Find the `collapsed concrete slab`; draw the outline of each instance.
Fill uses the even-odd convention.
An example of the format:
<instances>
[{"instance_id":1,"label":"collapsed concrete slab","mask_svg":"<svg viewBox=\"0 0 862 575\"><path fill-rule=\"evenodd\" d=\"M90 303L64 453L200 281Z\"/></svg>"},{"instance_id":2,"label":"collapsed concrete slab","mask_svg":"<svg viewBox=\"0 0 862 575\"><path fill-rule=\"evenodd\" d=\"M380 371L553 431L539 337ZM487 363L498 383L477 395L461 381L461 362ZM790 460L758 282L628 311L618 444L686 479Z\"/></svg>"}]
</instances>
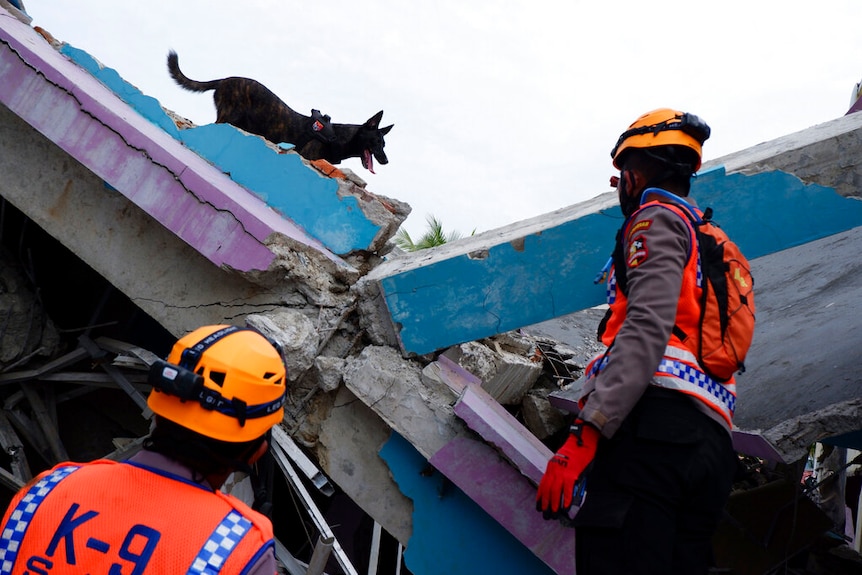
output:
<instances>
[{"instance_id":1,"label":"collapsed concrete slab","mask_svg":"<svg viewBox=\"0 0 862 575\"><path fill-rule=\"evenodd\" d=\"M291 150L292 146L272 143L229 125L212 125L197 127L186 121L177 122L161 108L157 101L125 82L116 71L105 67L90 55L67 44L59 44L59 51L89 72L145 118L219 169L223 173L261 199L280 215L294 222L333 253L346 255L356 251L375 252L380 250L410 212L409 206L397 200L375 196L364 189L364 183L359 177L345 178L321 177L323 172L332 174L333 167L327 163L307 162ZM314 166L316 169L301 169L303 165ZM334 170L343 177L342 171Z\"/></svg>"},{"instance_id":2,"label":"collapsed concrete slab","mask_svg":"<svg viewBox=\"0 0 862 575\"><path fill-rule=\"evenodd\" d=\"M335 186L293 155L225 126L180 130L165 111L96 62L68 47L63 52L124 94L122 101L69 61L59 59L32 30L16 28L0 16L0 78L14 79L0 84L0 135L3 145L39 162L0 158L4 172L0 193L70 248L172 333L179 334L206 322L248 323L290 344L291 394L284 425L292 438L313 454L327 475L355 502L412 550L439 550L439 542L479 516L500 528L487 547L468 551L482 560L498 546L522 560L520 572L573 571L554 551L568 548L572 531L542 520L527 503L548 452L538 447L535 434L553 434L562 421L542 416L534 435L510 420L475 387L447 385L437 350L531 325L600 303L603 290L591 281L605 260L619 219L613 196L606 195L576 206L423 253L380 260L387 241L408 210L397 202L374 196L354 180L341 177ZM792 154L784 171L725 173L725 164L701 175L696 192L728 218L726 228L760 256L858 226L860 207L824 182L808 186L794 175ZM274 208L271 193L248 189L261 184L228 178L224 171L242 173L237 165L205 147L208 137L255 157L264 155L286 171L285 181L322 181L327 210L360 207L365 219L339 238L314 227L327 213L287 220L293 198ZM536 369L502 379L501 394L521 400ZM575 338L559 356L586 357L594 348L591 327L588 340ZM861 131L858 117L830 124L829 138ZM430 527L424 523L432 507L446 508L445 519ZM531 353L523 349L507 358L510 366L524 367ZM567 541L551 550L530 536L550 532L542 541ZM172 207L175 192L192 206ZM801 139L816 147L818 129ZM852 149L841 160L857 170ZM499 572L511 572L517 563L504 560ZM464 558L448 572L459 573L469 563ZM499 371L483 371L490 383ZM148 192L137 195L138 178ZM797 162L808 157L800 144ZM144 126L143 116L162 127ZM538 332L554 331L541 323Z\"/></svg>"},{"instance_id":3,"label":"collapsed concrete slab","mask_svg":"<svg viewBox=\"0 0 862 575\"><path fill-rule=\"evenodd\" d=\"M558 317L602 303L605 288L593 283L608 258L616 230L623 223L613 195L607 194L590 201L528 221L435 248L420 257L390 259L373 270L362 281L376 284L393 326L393 330L404 352L419 355ZM862 218L862 203L844 197L831 188L816 184L806 184L791 172L773 171L753 174L727 173L721 165L698 175L691 192L702 207L713 207L717 220L752 259L855 227ZM833 121L845 130L862 126L859 119L849 116ZM848 169L862 170L848 151Z\"/></svg>"},{"instance_id":4,"label":"collapsed concrete slab","mask_svg":"<svg viewBox=\"0 0 862 575\"><path fill-rule=\"evenodd\" d=\"M857 280L862 276L858 255L862 245L862 226L848 231L753 260L752 269L756 284L757 321L754 340L746 362L746 372L737 376L738 398L735 419L737 449L741 452L791 464L806 456L808 447L815 442L845 436L861 429L859 375L854 352L862 342L855 309L862 296L862 287ZM552 404L576 413L577 385L568 390L552 394ZM850 438L844 438L846 446L855 446ZM854 444L862 445L861 436Z\"/></svg>"},{"instance_id":5,"label":"collapsed concrete slab","mask_svg":"<svg viewBox=\"0 0 862 575\"><path fill-rule=\"evenodd\" d=\"M0 107L0 146L16 153L0 155L0 167L4 175L0 184L0 194L70 249L173 333L180 334L217 317L235 316L285 304L284 297L272 289L252 284L227 270L219 269L205 256L180 240L161 224L141 212L132 202L118 194L83 165L71 158L49 140L36 132L5 106ZM231 312L225 312L224 302L233 302ZM21 161L20 158L37 158L34 162Z\"/></svg>"},{"instance_id":6,"label":"collapsed concrete slab","mask_svg":"<svg viewBox=\"0 0 862 575\"><path fill-rule=\"evenodd\" d=\"M774 172L783 172L791 174L806 184L814 184L833 189L841 196L862 198L862 175L860 171L860 159L855 152L862 143L859 129L862 125L862 114L850 113L840 118L739 151L705 163L704 171L721 166L729 174L753 175Z\"/></svg>"}]
</instances>

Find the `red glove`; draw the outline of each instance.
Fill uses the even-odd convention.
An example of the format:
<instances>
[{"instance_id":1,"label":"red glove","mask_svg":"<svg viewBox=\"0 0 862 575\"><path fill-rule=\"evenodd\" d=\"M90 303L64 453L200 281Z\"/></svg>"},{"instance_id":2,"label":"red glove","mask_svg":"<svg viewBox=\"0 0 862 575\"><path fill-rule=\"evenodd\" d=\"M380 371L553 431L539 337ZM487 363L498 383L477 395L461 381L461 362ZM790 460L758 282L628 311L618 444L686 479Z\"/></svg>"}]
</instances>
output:
<instances>
[{"instance_id":1,"label":"red glove","mask_svg":"<svg viewBox=\"0 0 862 575\"><path fill-rule=\"evenodd\" d=\"M571 432L566 442L549 461L539 485L536 500L537 511L542 511L545 519L556 518L568 513L572 503L575 486L584 471L594 458L601 433L597 429L581 420L576 420L571 428Z\"/></svg>"}]
</instances>

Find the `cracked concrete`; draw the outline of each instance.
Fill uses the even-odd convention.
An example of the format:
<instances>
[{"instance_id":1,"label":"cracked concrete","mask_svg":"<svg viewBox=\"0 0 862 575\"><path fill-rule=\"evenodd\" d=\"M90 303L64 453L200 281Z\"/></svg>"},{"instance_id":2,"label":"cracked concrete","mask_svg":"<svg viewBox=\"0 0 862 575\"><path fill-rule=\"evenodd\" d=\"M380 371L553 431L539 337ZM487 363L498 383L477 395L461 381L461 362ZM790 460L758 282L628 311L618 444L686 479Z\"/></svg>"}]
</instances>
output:
<instances>
[{"instance_id":1,"label":"cracked concrete","mask_svg":"<svg viewBox=\"0 0 862 575\"><path fill-rule=\"evenodd\" d=\"M108 186L99 178L29 126L4 106L0 106L0 147L17 153L0 155L0 195L11 202L105 277L109 277L117 288L174 334L180 335L199 325L260 312L265 308L276 310L285 304L285 296L274 289L255 284L230 271L216 268L198 252L186 244L177 242L174 235ZM20 162L19 157L39 158L40 162Z\"/></svg>"},{"instance_id":2,"label":"cracked concrete","mask_svg":"<svg viewBox=\"0 0 862 575\"><path fill-rule=\"evenodd\" d=\"M569 345L554 348L574 372L594 353L594 293L557 293L559 286L584 284L583 270L568 278L563 272L605 261L608 246L594 240L601 227L570 228L555 239L553 234L566 226L605 220L616 199L610 195L408 257L398 256L387 242L409 211L409 206L375 196L353 180L334 183L338 199L355 199L369 219L362 231L372 237L362 248L336 254L275 216L270 221L258 202L240 203L246 191L222 175L208 180L211 167L176 161L168 152L143 154L137 159L159 167L159 178L167 174L195 193L189 202L213 206L215 214L195 221L182 204L162 213L152 208L158 197L139 198L141 166L110 166L103 172L94 171L98 158L85 154L86 167L5 107L0 105L0 147L16 153L0 155L0 194L84 260L172 334L179 335L205 323L248 323L285 344L290 371L290 396L284 423L293 438L315 455L325 472L355 501L404 544L411 538L413 503L400 492L378 451L397 432L426 459L460 456L459 446L477 444L477 437L454 412L461 396L428 369L437 352L455 342L447 338L460 325L485 329L457 334L465 344L446 352L486 379L481 387L506 404L521 405L536 437L551 437L563 424L563 417L542 398L560 384L532 360L538 339L565 340ZM789 260L802 267L782 266L783 253L775 256L777 284L765 288L778 297L815 294L802 302L763 301L762 316L776 339L762 338L764 347L784 355L767 364L778 376L758 377L763 389L752 386L751 412L762 419L772 414L754 396L769 398L803 378L809 387L781 397L799 403L808 395L824 401L838 388L844 395L786 422L787 406L772 405L778 421L767 421L764 435L789 457L796 457L807 440L852 430L862 415L851 386L854 368L843 359L847 377L822 368L834 359L816 354L807 365L781 336L788 334L813 347L825 339L804 339L807 327L821 320L833 326L855 314L835 302L858 301L851 277L839 281L825 257L806 264L796 251ZM727 170L769 176L772 168L795 169L800 180L835 186L845 195L853 195L858 170L861 116L830 125L831 144L816 142L820 130L778 143L781 153L767 147L727 159ZM527 314L509 314L514 302L536 303L541 320L561 312L563 304L587 311L523 328L528 335L484 333L522 327ZM842 269L852 275L859 232L853 231L810 249L847 254ZM401 313L414 290L440 293L440 300L422 317ZM239 220L239 238L263 250L245 253L235 244L198 241L201 231L235 232ZM452 265L414 286L389 281L403 272L421 272L451 260ZM849 147L839 170L822 168L836 140ZM100 146L140 143L102 122L116 137ZM232 190L225 205L197 190ZM483 288L457 291L479 269L487 274L476 280ZM85 101L75 94L78 108L93 119L95 101ZM409 339L437 329L440 339L424 341ZM817 310L794 316L787 309L813 306ZM478 311L467 315L457 306L465 301ZM846 329L846 344L856 345L855 331ZM453 322L434 314L442 309L453 312ZM828 381L811 376L819 370L829 373ZM19 162L15 154L40 161ZM777 329L782 320L796 322ZM740 410L740 422L751 415ZM808 281L802 290L794 281Z\"/></svg>"}]
</instances>

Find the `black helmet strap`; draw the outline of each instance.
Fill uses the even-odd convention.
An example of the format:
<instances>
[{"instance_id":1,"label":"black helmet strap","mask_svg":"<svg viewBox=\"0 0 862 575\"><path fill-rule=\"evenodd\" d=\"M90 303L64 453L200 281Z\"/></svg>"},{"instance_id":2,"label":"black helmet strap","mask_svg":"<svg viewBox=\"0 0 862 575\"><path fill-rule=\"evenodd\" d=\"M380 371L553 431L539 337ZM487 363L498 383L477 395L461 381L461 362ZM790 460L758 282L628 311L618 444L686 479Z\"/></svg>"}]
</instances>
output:
<instances>
[{"instance_id":1,"label":"black helmet strap","mask_svg":"<svg viewBox=\"0 0 862 575\"><path fill-rule=\"evenodd\" d=\"M249 329L233 326L227 326L207 336L199 342L183 351L179 365L174 365L163 360L156 360L150 367L148 381L156 390L187 400L195 401L208 410L212 410L237 419L242 427L246 420L265 417L275 412L285 404L287 394L282 394L278 399L264 404L250 405L237 398L228 400L217 391L205 386L203 377L195 371L203 353L218 341L233 333Z\"/></svg>"},{"instance_id":2,"label":"black helmet strap","mask_svg":"<svg viewBox=\"0 0 862 575\"><path fill-rule=\"evenodd\" d=\"M668 130L680 130L698 141L701 145L710 137L711 131L710 127L695 114L684 113L668 120L653 125L636 127L623 132L611 152L611 157L616 158L617 151L624 141L633 136L641 135L649 133L656 134Z\"/></svg>"},{"instance_id":3,"label":"black helmet strap","mask_svg":"<svg viewBox=\"0 0 862 575\"><path fill-rule=\"evenodd\" d=\"M191 371L195 371L202 355L208 349L217 342L229 335L238 331L246 330L248 328L242 328L235 326L227 326L214 332L198 342L184 350L182 353L179 365Z\"/></svg>"}]
</instances>

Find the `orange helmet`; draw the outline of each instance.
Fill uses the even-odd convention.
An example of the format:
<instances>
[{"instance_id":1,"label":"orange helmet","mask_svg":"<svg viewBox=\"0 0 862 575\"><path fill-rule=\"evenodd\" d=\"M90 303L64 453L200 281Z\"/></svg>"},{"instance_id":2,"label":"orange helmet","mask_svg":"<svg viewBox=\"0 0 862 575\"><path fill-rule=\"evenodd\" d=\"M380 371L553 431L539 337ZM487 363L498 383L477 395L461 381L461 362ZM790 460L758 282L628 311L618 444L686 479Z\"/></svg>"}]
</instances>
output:
<instances>
[{"instance_id":1,"label":"orange helmet","mask_svg":"<svg viewBox=\"0 0 862 575\"><path fill-rule=\"evenodd\" d=\"M695 115L666 108L661 108L644 114L632 123L629 127L619 138L611 153L613 164L617 169L621 169L620 158L623 152L631 148L646 148L671 145L683 146L692 149L697 155L697 161L694 169L695 173L701 166L702 145L709 138L711 130L705 122Z\"/></svg>"},{"instance_id":2,"label":"orange helmet","mask_svg":"<svg viewBox=\"0 0 862 575\"><path fill-rule=\"evenodd\" d=\"M166 361L155 361L150 369L149 382L154 386L147 403L153 412L177 424L213 439L229 442L246 442L262 436L274 425L282 421L286 392L286 368L280 351L263 335L254 330L225 325L203 326L179 339L173 347Z\"/></svg>"}]
</instances>

